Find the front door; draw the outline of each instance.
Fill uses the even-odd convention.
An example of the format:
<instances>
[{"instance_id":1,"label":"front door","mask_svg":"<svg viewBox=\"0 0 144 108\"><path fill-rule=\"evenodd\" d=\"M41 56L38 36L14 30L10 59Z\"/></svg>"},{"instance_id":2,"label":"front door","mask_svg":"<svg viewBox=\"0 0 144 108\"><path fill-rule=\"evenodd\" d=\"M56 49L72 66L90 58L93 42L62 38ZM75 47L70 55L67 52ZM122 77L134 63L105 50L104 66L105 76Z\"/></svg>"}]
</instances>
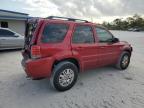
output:
<instances>
[{"instance_id":1,"label":"front door","mask_svg":"<svg viewBox=\"0 0 144 108\"><path fill-rule=\"evenodd\" d=\"M93 30L94 31L92 26L87 24L80 25L76 24L78 25L75 25L74 31L72 37L72 51L74 55L78 57L80 62L81 62L82 66L82 69L87 70L85 69L90 69L96 67L98 63L98 56L97 43L95 41L94 34Z\"/></svg>"},{"instance_id":2,"label":"front door","mask_svg":"<svg viewBox=\"0 0 144 108\"><path fill-rule=\"evenodd\" d=\"M98 27L96 27L95 30L96 30L96 34L98 38L99 42L98 45L99 61L99 65L102 66L106 65L113 64L116 62L117 62L120 51L120 49L121 45L117 43L113 43L112 40L114 37L111 33L104 28Z\"/></svg>"}]
</instances>

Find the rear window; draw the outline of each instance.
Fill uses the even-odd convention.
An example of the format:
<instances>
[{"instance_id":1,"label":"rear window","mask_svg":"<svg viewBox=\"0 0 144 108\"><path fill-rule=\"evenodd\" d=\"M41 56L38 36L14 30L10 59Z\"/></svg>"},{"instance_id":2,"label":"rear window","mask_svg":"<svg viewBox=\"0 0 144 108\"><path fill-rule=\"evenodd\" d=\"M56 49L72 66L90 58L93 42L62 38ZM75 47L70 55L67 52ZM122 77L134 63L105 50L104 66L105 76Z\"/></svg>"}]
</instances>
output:
<instances>
[{"instance_id":1,"label":"rear window","mask_svg":"<svg viewBox=\"0 0 144 108\"><path fill-rule=\"evenodd\" d=\"M37 20L32 21L34 20L30 21L28 21L26 26L25 35L25 44L28 45L29 45L33 37L33 34L37 26Z\"/></svg>"},{"instance_id":2,"label":"rear window","mask_svg":"<svg viewBox=\"0 0 144 108\"><path fill-rule=\"evenodd\" d=\"M46 25L43 32L42 41L44 43L51 43L62 42L64 39L68 29L68 25L64 24L49 24L47 25Z\"/></svg>"},{"instance_id":3,"label":"rear window","mask_svg":"<svg viewBox=\"0 0 144 108\"><path fill-rule=\"evenodd\" d=\"M28 23L26 27L26 35L25 33L26 37L28 36L32 36L33 32L35 31L37 24L38 23Z\"/></svg>"}]
</instances>

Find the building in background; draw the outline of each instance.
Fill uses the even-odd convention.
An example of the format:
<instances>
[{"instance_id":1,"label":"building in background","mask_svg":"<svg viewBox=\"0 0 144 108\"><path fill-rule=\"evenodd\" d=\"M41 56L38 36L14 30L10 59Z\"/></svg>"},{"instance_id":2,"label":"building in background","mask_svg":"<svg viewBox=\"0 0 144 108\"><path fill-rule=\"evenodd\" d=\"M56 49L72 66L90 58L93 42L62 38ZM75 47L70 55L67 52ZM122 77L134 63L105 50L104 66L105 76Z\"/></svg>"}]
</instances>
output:
<instances>
[{"instance_id":1,"label":"building in background","mask_svg":"<svg viewBox=\"0 0 144 108\"><path fill-rule=\"evenodd\" d=\"M29 14L17 12L5 10L0 9L0 27L7 28L9 28L14 31L24 36L25 28L27 19L29 18L28 15Z\"/></svg>"}]
</instances>

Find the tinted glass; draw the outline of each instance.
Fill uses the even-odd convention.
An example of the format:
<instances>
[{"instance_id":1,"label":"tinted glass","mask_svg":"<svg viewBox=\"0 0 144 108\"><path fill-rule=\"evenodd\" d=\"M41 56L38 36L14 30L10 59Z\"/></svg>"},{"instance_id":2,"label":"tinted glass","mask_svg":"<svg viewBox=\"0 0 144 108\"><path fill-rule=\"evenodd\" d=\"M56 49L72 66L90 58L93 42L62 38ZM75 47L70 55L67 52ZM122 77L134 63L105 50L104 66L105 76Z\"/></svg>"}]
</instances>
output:
<instances>
[{"instance_id":1,"label":"tinted glass","mask_svg":"<svg viewBox=\"0 0 144 108\"><path fill-rule=\"evenodd\" d=\"M1 27L6 28L8 28L8 22L4 22L2 21L1 23Z\"/></svg>"},{"instance_id":2,"label":"tinted glass","mask_svg":"<svg viewBox=\"0 0 144 108\"><path fill-rule=\"evenodd\" d=\"M31 44L29 43L34 44L34 41L31 43L31 39L32 41L34 38L35 41L35 36L33 36L33 32L34 34L36 27L37 29L37 23L38 25L37 19L31 19L31 20L27 22L25 30L25 44L27 45ZM32 38L33 38L33 39L32 39Z\"/></svg>"},{"instance_id":3,"label":"tinted glass","mask_svg":"<svg viewBox=\"0 0 144 108\"><path fill-rule=\"evenodd\" d=\"M72 40L73 43L94 43L94 40L92 28L89 26L77 26L75 29Z\"/></svg>"},{"instance_id":4,"label":"tinted glass","mask_svg":"<svg viewBox=\"0 0 144 108\"><path fill-rule=\"evenodd\" d=\"M45 26L43 33L42 42L47 43L55 42L59 42L63 41L68 29L68 26L64 24L49 24Z\"/></svg>"},{"instance_id":5,"label":"tinted glass","mask_svg":"<svg viewBox=\"0 0 144 108\"><path fill-rule=\"evenodd\" d=\"M10 31L2 29L0 29L0 37L9 37L14 36L14 33Z\"/></svg>"},{"instance_id":6,"label":"tinted glass","mask_svg":"<svg viewBox=\"0 0 144 108\"><path fill-rule=\"evenodd\" d=\"M96 27L96 32L99 39L99 42L110 42L112 40L113 36L106 30L105 29Z\"/></svg>"}]
</instances>

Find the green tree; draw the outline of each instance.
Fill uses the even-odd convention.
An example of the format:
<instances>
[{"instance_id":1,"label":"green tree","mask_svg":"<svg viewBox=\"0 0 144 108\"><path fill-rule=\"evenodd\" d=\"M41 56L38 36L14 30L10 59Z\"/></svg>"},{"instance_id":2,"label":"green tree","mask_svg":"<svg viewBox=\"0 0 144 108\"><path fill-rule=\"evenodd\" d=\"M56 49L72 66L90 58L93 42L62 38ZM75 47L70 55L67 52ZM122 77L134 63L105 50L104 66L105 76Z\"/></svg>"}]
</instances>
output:
<instances>
[{"instance_id":1,"label":"green tree","mask_svg":"<svg viewBox=\"0 0 144 108\"><path fill-rule=\"evenodd\" d=\"M144 18L137 14L134 15L134 16L126 18L127 19L119 18L118 18L114 20L110 23L106 22L103 22L103 24L101 24L109 29L116 30L127 30L131 28L138 28L144 31Z\"/></svg>"}]
</instances>

